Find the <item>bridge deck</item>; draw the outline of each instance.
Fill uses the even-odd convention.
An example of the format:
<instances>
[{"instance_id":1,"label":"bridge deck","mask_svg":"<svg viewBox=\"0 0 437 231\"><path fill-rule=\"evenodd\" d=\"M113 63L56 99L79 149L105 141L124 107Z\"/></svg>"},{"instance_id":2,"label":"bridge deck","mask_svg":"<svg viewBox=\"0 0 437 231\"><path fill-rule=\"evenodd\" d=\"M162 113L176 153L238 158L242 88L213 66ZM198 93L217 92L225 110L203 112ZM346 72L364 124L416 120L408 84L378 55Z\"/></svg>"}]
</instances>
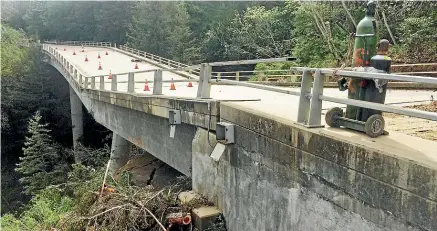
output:
<instances>
[{"instance_id":1,"label":"bridge deck","mask_svg":"<svg viewBox=\"0 0 437 231\"><path fill-rule=\"evenodd\" d=\"M235 106L247 108L255 112L276 118L280 120L291 122L296 121L298 102L298 97L274 92L239 86L219 85L211 85L211 97L216 100L227 101L239 101L231 103ZM158 69L158 67L145 62L138 63L139 69L134 69L135 63L131 61L133 57L108 49L109 55L105 55L106 48L85 47L85 52L81 52L81 48L76 46L53 45L74 66L87 76L105 75L105 90L111 90L111 81L107 77L110 71L114 74L145 70ZM324 128L317 131L334 136L341 137L352 142L386 151L401 156L418 161L437 169L437 142L430 141L393 132L388 136L383 136L376 139L371 139L360 133L342 129ZM435 92L422 90L389 90L387 94L386 103L403 105L427 102ZM163 83L163 95L186 98L196 98L197 84L193 82L194 87L188 88L186 83L175 83L177 90L173 91L169 90L170 83ZM135 94L151 95L153 91L143 92L145 80L153 81L153 72L135 74L135 87ZM411 118L410 125L420 122L418 126L423 126L430 130L437 131L437 122ZM347 93L335 89L325 88L324 95L347 98ZM118 85L118 91L127 91L127 75L117 75ZM165 71L163 75L163 80L178 79L187 79L175 73ZM397 123L396 117L389 117L387 121L389 132L391 126L395 127ZM323 102L324 109L334 106L345 106L329 102ZM97 70L100 62L104 70ZM99 89L99 80L97 79L95 88ZM86 55L90 61L84 62ZM148 84L152 91L153 84ZM100 52L101 59L96 58ZM77 52L73 56L73 50ZM64 47L68 50L63 51Z\"/></svg>"}]
</instances>

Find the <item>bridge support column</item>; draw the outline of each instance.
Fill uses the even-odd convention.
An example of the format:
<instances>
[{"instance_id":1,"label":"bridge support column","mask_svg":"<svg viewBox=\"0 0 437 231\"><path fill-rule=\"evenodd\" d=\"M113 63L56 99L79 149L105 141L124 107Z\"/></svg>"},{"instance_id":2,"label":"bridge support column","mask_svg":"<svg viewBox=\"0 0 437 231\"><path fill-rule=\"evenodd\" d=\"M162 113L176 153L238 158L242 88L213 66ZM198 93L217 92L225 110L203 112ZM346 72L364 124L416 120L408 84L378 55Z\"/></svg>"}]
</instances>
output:
<instances>
[{"instance_id":1,"label":"bridge support column","mask_svg":"<svg viewBox=\"0 0 437 231\"><path fill-rule=\"evenodd\" d=\"M73 142L73 147L75 150L81 138L82 138L83 134L83 120L82 107L82 103L80 99L76 94L72 87L71 86L69 87L70 91L70 95L71 115L72 124ZM75 158L76 163L80 162L80 157L78 156L73 157Z\"/></svg>"},{"instance_id":2,"label":"bridge support column","mask_svg":"<svg viewBox=\"0 0 437 231\"><path fill-rule=\"evenodd\" d=\"M109 168L109 172L113 175L116 171L127 163L129 159L129 155L132 149L132 144L127 140L113 132L113 135L111 149L111 154L110 158L111 160Z\"/></svg>"}]
</instances>

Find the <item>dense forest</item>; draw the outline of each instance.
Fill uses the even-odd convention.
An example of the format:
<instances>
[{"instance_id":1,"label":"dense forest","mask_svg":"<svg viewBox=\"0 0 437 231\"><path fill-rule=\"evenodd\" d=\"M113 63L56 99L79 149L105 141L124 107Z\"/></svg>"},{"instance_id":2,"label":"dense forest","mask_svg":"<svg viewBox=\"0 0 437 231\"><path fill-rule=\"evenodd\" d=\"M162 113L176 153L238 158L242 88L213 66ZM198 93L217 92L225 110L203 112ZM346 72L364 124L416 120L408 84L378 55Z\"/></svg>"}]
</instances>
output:
<instances>
[{"instance_id":1,"label":"dense forest","mask_svg":"<svg viewBox=\"0 0 437 231\"><path fill-rule=\"evenodd\" d=\"M88 198L79 196L96 186L109 152L107 148L110 132L94 122L89 114L85 115L85 135L82 146L77 150L71 150L72 142L68 85L56 70L42 62L37 41L56 40L108 41L129 46L188 64L216 61L293 56L297 58L295 63L275 64L275 68L285 68L289 65L321 67L336 67L350 64L355 27L364 15L365 2L355 1L320 2L272 1L240 2L158 2L152 1L130 2L81 2L55 1L9 2L1 1L1 154L2 189L1 202L2 226L6 230L46 230L54 226L69 212L74 211L78 213L89 205ZM398 63L437 62L437 2L425 1L380 1L377 7L378 37L387 39L391 42L390 54ZM86 158L79 164L73 162L73 152L82 152ZM264 64L255 68L269 68Z\"/></svg>"}]
</instances>

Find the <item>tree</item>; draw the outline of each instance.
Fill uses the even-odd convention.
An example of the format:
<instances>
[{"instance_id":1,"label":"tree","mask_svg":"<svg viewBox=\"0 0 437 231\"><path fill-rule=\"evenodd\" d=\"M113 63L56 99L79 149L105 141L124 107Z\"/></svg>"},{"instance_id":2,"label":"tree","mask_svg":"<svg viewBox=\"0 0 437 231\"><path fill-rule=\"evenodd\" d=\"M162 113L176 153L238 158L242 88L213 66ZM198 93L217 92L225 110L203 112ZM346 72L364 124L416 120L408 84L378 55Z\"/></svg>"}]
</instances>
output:
<instances>
[{"instance_id":1,"label":"tree","mask_svg":"<svg viewBox=\"0 0 437 231\"><path fill-rule=\"evenodd\" d=\"M99 41L114 42L120 45L127 43L127 33L128 27L132 17L132 8L134 4L133 2L122 1L124 2L111 2L111 4L101 4L101 6L94 8L95 12L96 28L96 32L94 38L95 40Z\"/></svg>"},{"instance_id":2,"label":"tree","mask_svg":"<svg viewBox=\"0 0 437 231\"><path fill-rule=\"evenodd\" d=\"M184 3L179 2L139 2L134 8L132 15L132 21L129 28L128 37L128 45L138 49L168 58L183 62L187 62L197 55L193 45L193 41L188 23L189 17Z\"/></svg>"},{"instance_id":3,"label":"tree","mask_svg":"<svg viewBox=\"0 0 437 231\"><path fill-rule=\"evenodd\" d=\"M285 8L275 7L271 9L267 9L262 6L248 7L243 14L237 14L232 21L231 26L232 30L231 34L233 35L230 40L229 58L234 59L247 59L266 58L281 57L286 56L291 49L291 43L293 24L293 11L287 11Z\"/></svg>"},{"instance_id":4,"label":"tree","mask_svg":"<svg viewBox=\"0 0 437 231\"><path fill-rule=\"evenodd\" d=\"M67 169L68 169L65 159L61 154L61 150L59 146L53 143L50 134L50 130L47 128L48 124L43 124L41 121L41 116L38 111L29 121L28 128L30 136L26 137L25 147L23 148L24 156L20 157L20 161L17 165L16 171L22 174L24 176L19 181L24 185L26 194L34 194L39 190L44 188L50 185L65 182Z\"/></svg>"}]
</instances>

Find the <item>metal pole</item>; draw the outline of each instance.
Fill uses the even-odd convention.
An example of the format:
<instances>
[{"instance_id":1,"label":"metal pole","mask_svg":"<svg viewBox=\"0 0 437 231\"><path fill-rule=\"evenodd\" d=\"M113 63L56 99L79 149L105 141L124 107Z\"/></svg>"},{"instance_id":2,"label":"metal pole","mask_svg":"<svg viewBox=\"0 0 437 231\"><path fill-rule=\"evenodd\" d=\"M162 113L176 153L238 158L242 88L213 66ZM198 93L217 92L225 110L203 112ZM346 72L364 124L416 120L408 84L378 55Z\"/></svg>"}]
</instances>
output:
<instances>
[{"instance_id":1,"label":"metal pole","mask_svg":"<svg viewBox=\"0 0 437 231\"><path fill-rule=\"evenodd\" d=\"M311 86L312 80L310 71L306 70L304 70L302 75L301 88L299 102L298 111L297 122L299 123L306 124L308 121L309 116L310 104L311 101L307 94L311 93Z\"/></svg>"},{"instance_id":2,"label":"metal pole","mask_svg":"<svg viewBox=\"0 0 437 231\"><path fill-rule=\"evenodd\" d=\"M201 64L200 74L199 83L197 94L197 98L200 98L205 99L210 98L210 94L211 86L210 80L211 76L212 68L209 64L205 63Z\"/></svg>"},{"instance_id":3,"label":"metal pole","mask_svg":"<svg viewBox=\"0 0 437 231\"><path fill-rule=\"evenodd\" d=\"M322 100L318 97L323 94L324 80L324 75L322 74L320 69L316 69L312 92L312 97L311 101L309 119L308 123L308 127L321 127L321 120L322 104Z\"/></svg>"},{"instance_id":4,"label":"metal pole","mask_svg":"<svg viewBox=\"0 0 437 231\"><path fill-rule=\"evenodd\" d=\"M153 91L153 95L162 95L162 71L160 70L156 70L154 73Z\"/></svg>"}]
</instances>

